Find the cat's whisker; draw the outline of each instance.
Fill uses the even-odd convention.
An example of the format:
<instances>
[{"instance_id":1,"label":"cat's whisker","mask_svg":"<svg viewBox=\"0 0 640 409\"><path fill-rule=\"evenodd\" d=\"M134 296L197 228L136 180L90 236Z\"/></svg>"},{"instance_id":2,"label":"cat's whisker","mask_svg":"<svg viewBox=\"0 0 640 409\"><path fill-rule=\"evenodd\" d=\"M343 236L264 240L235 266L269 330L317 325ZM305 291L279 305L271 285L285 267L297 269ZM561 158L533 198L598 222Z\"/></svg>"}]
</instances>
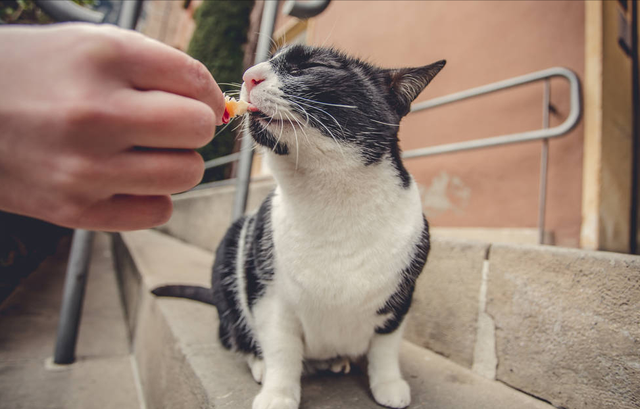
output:
<instances>
[{"instance_id":1,"label":"cat's whisker","mask_svg":"<svg viewBox=\"0 0 640 409\"><path fill-rule=\"evenodd\" d=\"M337 18L334 22L332 27L327 36L321 45L321 47L324 47L327 42L331 36L336 26L338 20Z\"/></svg>"},{"instance_id":2,"label":"cat's whisker","mask_svg":"<svg viewBox=\"0 0 640 409\"><path fill-rule=\"evenodd\" d=\"M287 118L293 129L296 143L296 170L297 172L298 164L299 144L298 141L297 133L295 129L295 127L289 116L285 111L284 113Z\"/></svg>"},{"instance_id":3,"label":"cat's whisker","mask_svg":"<svg viewBox=\"0 0 640 409\"><path fill-rule=\"evenodd\" d=\"M339 127L342 134L344 140L345 133L344 135L344 130L340 124L333 115L332 115L326 111L320 108L312 106L312 105L300 102L300 104L304 105L310 108L318 110L324 113L330 117L338 126Z\"/></svg>"},{"instance_id":4,"label":"cat's whisker","mask_svg":"<svg viewBox=\"0 0 640 409\"><path fill-rule=\"evenodd\" d=\"M301 130L301 131L305 137L306 140L309 146L311 146L311 144L305 130L299 120L297 119L295 114L293 113L292 112L292 117L297 123ZM308 125L308 120L307 123ZM293 124L292 125L293 127Z\"/></svg>"},{"instance_id":5,"label":"cat's whisker","mask_svg":"<svg viewBox=\"0 0 640 409\"><path fill-rule=\"evenodd\" d=\"M396 127L400 127L400 125L398 124L393 124L379 121L374 119L370 117L367 118L369 119L373 122L384 125Z\"/></svg>"},{"instance_id":6,"label":"cat's whisker","mask_svg":"<svg viewBox=\"0 0 640 409\"><path fill-rule=\"evenodd\" d=\"M289 100L287 100L288 103L296 105L306 117L306 125L308 126L310 118L308 112L299 104L293 101Z\"/></svg>"},{"instance_id":7,"label":"cat's whisker","mask_svg":"<svg viewBox=\"0 0 640 409\"><path fill-rule=\"evenodd\" d=\"M262 36L267 36L269 39L272 46L269 51L268 54L269 58L272 56L274 51L278 48L278 44L275 41L272 36L268 36L268 35L264 33L259 31L256 31L253 33L258 35L258 43L259 41L259 37Z\"/></svg>"},{"instance_id":8,"label":"cat's whisker","mask_svg":"<svg viewBox=\"0 0 640 409\"><path fill-rule=\"evenodd\" d=\"M230 86L239 88L243 85L239 83L229 82L219 82L216 84L221 85Z\"/></svg>"},{"instance_id":9,"label":"cat's whisker","mask_svg":"<svg viewBox=\"0 0 640 409\"><path fill-rule=\"evenodd\" d=\"M232 124L233 120L232 118L229 122L218 131L214 134L214 138L219 135L219 134L223 132Z\"/></svg>"},{"instance_id":10,"label":"cat's whisker","mask_svg":"<svg viewBox=\"0 0 640 409\"><path fill-rule=\"evenodd\" d=\"M276 141L272 149L272 152L275 152L275 150L278 145L283 133L283 129L282 120L281 123L281 130L280 134L276 140ZM271 118L269 122L270 125L271 121L275 118L275 115L278 115L278 109L277 104L275 107L276 111L275 113Z\"/></svg>"},{"instance_id":11,"label":"cat's whisker","mask_svg":"<svg viewBox=\"0 0 640 409\"><path fill-rule=\"evenodd\" d=\"M269 37L272 47L272 51L270 51L270 54L275 52L279 47L277 42L271 36ZM285 42L286 44L286 39Z\"/></svg>"},{"instance_id":12,"label":"cat's whisker","mask_svg":"<svg viewBox=\"0 0 640 409\"><path fill-rule=\"evenodd\" d=\"M240 121L240 123L230 131L235 132L239 128L244 125L244 121Z\"/></svg>"},{"instance_id":13,"label":"cat's whisker","mask_svg":"<svg viewBox=\"0 0 640 409\"><path fill-rule=\"evenodd\" d=\"M344 159L345 157L344 152L342 148L333 134L318 118L311 114L307 114L313 119L327 131L334 141L335 142L343 157Z\"/></svg>"}]
</instances>

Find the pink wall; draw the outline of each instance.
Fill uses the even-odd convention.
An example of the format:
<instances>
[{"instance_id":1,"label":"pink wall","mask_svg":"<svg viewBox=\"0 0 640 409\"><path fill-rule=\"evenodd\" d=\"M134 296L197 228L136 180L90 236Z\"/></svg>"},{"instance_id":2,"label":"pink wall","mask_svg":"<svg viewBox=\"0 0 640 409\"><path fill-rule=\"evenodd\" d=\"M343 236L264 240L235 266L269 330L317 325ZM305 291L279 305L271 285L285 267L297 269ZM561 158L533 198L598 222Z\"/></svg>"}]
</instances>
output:
<instances>
[{"instance_id":1,"label":"pink wall","mask_svg":"<svg viewBox=\"0 0 640 409\"><path fill-rule=\"evenodd\" d=\"M420 101L555 66L563 66L574 70L582 79L584 71L584 3L580 1L498 1L494 2L380 1L333 1L329 8L316 19L311 38L314 44L332 45L380 65L389 67L423 65L445 58L448 65L420 97ZM535 227L537 222L539 167L541 142L409 160L405 163L425 192L425 210L433 226L496 227ZM493 136L514 132L541 128L542 118L542 82L416 114L403 120L400 135L403 149L408 149ZM581 217L582 149L583 128L581 123L568 136L551 141L547 211L547 229L554 231L557 245L578 246ZM561 123L568 113L568 85L561 80L553 80L551 101L559 109L559 116L551 116L551 126Z\"/></svg>"}]
</instances>

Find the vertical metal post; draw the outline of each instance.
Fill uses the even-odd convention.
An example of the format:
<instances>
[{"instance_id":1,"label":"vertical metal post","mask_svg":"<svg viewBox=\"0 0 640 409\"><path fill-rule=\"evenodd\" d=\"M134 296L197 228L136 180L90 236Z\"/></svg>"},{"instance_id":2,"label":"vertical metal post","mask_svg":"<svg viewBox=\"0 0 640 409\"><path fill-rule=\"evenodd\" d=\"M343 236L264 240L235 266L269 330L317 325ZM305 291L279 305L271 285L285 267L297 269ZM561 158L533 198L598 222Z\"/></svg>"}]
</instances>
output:
<instances>
[{"instance_id":1,"label":"vertical metal post","mask_svg":"<svg viewBox=\"0 0 640 409\"><path fill-rule=\"evenodd\" d=\"M547 182L549 139L546 138L542 140L541 164L540 171L539 203L538 222L538 244L544 244L546 205ZM550 93L550 80L546 79L544 82L543 107L543 129L549 128L549 115Z\"/></svg>"},{"instance_id":2,"label":"vertical metal post","mask_svg":"<svg viewBox=\"0 0 640 409\"><path fill-rule=\"evenodd\" d=\"M144 0L129 0L123 2L119 17L118 18L118 26L131 30L135 30Z\"/></svg>"},{"instance_id":3,"label":"vertical metal post","mask_svg":"<svg viewBox=\"0 0 640 409\"><path fill-rule=\"evenodd\" d=\"M72 364L75 360L75 352L88 273L89 266L91 259L91 251L95 232L77 229L74 233L70 252L65 281L62 304L60 312L54 356L54 364ZM137 22L136 17L143 0L136 0L123 2L119 22L119 26L130 29L134 29Z\"/></svg>"},{"instance_id":4,"label":"vertical metal post","mask_svg":"<svg viewBox=\"0 0 640 409\"><path fill-rule=\"evenodd\" d=\"M75 362L75 350L83 303L89 266L91 258L91 250L95 232L78 229L74 232L70 255L68 263L63 295L63 299L58 327L54 358L54 364L69 364Z\"/></svg>"},{"instance_id":5,"label":"vertical metal post","mask_svg":"<svg viewBox=\"0 0 640 409\"><path fill-rule=\"evenodd\" d=\"M242 137L241 150L238 166L235 200L233 210L233 219L237 219L243 215L245 211L247 202L253 156L253 141L249 132L245 130ZM256 64L267 60L269 53L279 4L279 0L273 1L265 1L260 28L255 60Z\"/></svg>"}]
</instances>

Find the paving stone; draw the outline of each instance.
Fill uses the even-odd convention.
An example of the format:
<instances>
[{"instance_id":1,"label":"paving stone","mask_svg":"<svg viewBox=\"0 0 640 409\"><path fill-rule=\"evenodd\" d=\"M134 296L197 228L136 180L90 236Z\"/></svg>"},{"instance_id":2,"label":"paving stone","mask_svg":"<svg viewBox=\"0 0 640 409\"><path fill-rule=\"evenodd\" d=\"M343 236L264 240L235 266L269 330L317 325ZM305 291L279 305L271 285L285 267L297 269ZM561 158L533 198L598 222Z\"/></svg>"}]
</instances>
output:
<instances>
[{"instance_id":1,"label":"paving stone","mask_svg":"<svg viewBox=\"0 0 640 409\"><path fill-rule=\"evenodd\" d=\"M232 222L232 211L235 198L235 185L193 191L174 196L173 201L174 209L171 219L164 225L158 228L160 231L209 251L215 250ZM276 186L272 179L252 182L250 186L247 208L250 211L257 208L264 199Z\"/></svg>"}]
</instances>

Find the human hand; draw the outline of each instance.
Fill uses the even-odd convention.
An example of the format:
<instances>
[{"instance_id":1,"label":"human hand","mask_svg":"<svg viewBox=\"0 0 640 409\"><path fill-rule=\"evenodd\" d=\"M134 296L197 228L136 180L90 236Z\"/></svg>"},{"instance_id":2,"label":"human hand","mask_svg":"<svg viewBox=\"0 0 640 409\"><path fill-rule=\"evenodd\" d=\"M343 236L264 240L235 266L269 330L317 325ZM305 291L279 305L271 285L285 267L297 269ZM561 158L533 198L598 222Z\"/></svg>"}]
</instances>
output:
<instances>
[{"instance_id":1,"label":"human hand","mask_svg":"<svg viewBox=\"0 0 640 409\"><path fill-rule=\"evenodd\" d=\"M0 209L45 220L67 227L112 231L148 228L166 222L172 213L170 194L189 189L198 183L204 171L203 160L194 149L205 145L212 139L216 123L220 125L224 109L224 97L209 72L202 64L181 52L135 32L112 27L81 24L64 24L42 27L0 27L0 189Z\"/></svg>"}]
</instances>

